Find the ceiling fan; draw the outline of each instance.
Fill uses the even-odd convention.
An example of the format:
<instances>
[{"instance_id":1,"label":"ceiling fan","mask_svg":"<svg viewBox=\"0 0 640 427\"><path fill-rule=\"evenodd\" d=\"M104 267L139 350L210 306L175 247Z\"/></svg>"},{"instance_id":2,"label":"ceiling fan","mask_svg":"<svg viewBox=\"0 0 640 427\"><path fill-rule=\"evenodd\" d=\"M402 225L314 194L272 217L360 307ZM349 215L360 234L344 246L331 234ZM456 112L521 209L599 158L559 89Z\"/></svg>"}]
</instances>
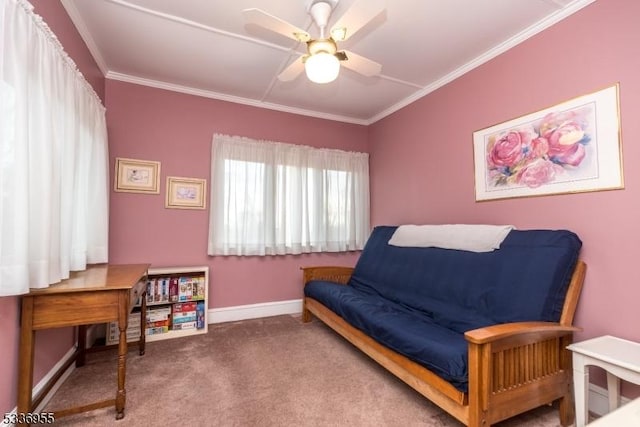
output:
<instances>
[{"instance_id":1,"label":"ceiling fan","mask_svg":"<svg viewBox=\"0 0 640 427\"><path fill-rule=\"evenodd\" d=\"M349 51L338 51L337 42L345 41L385 10L384 0L356 0L353 4L335 23L327 35L328 21L339 0L311 0L308 5L307 10L319 30L319 36L313 40L309 33L275 16L269 14L260 9L254 8L244 10L243 14L247 22L257 25L300 42L307 43L307 53L301 56L288 66L277 76L280 81L290 81L296 78L304 69L309 79L316 83L329 83L337 78L341 64L347 68L368 77L379 75L381 71L381 65L373 61Z\"/></svg>"}]
</instances>

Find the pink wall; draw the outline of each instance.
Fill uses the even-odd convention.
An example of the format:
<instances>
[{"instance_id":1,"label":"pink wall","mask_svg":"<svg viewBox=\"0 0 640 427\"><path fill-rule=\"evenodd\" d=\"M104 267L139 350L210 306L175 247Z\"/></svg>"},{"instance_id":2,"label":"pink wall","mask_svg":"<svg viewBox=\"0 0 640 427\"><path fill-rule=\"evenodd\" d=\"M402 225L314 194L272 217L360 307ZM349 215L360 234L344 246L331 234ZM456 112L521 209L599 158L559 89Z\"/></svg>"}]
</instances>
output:
<instances>
[{"instance_id":1,"label":"pink wall","mask_svg":"<svg viewBox=\"0 0 640 427\"><path fill-rule=\"evenodd\" d=\"M578 233L584 243L582 256L588 265L588 272L575 323L585 329L575 336L579 340L604 334L640 341L640 315L638 310L640 274L637 269L640 202L640 120L640 54L640 32L637 28L637 18L640 14L640 3L626 0L609 0L595 3L489 62L370 127L372 186L372 220L373 224L394 223L484 223L513 224L520 228L568 228ZM616 83L620 82L620 94L625 186L624 190L516 199L474 203L472 132Z\"/></svg>"},{"instance_id":2,"label":"pink wall","mask_svg":"<svg viewBox=\"0 0 640 427\"><path fill-rule=\"evenodd\" d=\"M97 65L63 7L59 1L43 0L30 0L36 13L41 16L61 42L66 51L74 61L99 96L104 100L104 79ZM19 297L0 297L0 322L3 328L0 338L0 346L5 356L5 362L0 363L0 413L10 412L16 405L19 323ZM69 328L43 331L36 333L36 347L34 367L34 385L41 380L74 344L74 337L73 330Z\"/></svg>"},{"instance_id":3,"label":"pink wall","mask_svg":"<svg viewBox=\"0 0 640 427\"><path fill-rule=\"evenodd\" d=\"M209 183L211 142L214 132L260 139L367 152L367 127L312 118L108 80L106 84L106 100L112 169L116 157L161 161L161 192L157 195L112 192L110 211L110 263L148 262L155 266L188 265L208 265L210 269L209 306L213 308L302 298L299 267L320 264L352 265L357 254L317 254L270 257L208 257L207 251L208 210L190 210L164 209L166 176L206 178Z\"/></svg>"},{"instance_id":4,"label":"pink wall","mask_svg":"<svg viewBox=\"0 0 640 427\"><path fill-rule=\"evenodd\" d=\"M633 268L640 226L636 221L640 205L639 172L632 167L639 154L640 125L635 118L640 112L640 60L637 53L640 37L633 18L640 15L640 4L626 0L597 2L528 41L387 118L367 128L255 108L112 81L105 82L59 2L31 0L107 105L112 168L115 156L162 161L161 193L157 195L111 193L110 261L114 263L149 262L156 266L179 265L209 265L211 269L210 307L223 307L301 298L299 266L325 264L352 265L357 254L331 254L257 258L211 257L206 256L207 211L189 211L164 209L165 176L208 177L210 142L214 132L371 153L372 205L373 223L510 223L522 228L568 228L577 232L584 241L583 257L590 266L576 321L584 330L577 339L608 333L640 341L639 318L635 307L640 299L639 273ZM475 203L471 136L473 131L595 90L620 81L626 190ZM15 405L18 324L18 298L0 298L0 320L5 327L0 343L10 356L5 364L0 364L0 409L10 411ZM72 335L65 329L38 335L36 378L42 377L70 346Z\"/></svg>"}]
</instances>

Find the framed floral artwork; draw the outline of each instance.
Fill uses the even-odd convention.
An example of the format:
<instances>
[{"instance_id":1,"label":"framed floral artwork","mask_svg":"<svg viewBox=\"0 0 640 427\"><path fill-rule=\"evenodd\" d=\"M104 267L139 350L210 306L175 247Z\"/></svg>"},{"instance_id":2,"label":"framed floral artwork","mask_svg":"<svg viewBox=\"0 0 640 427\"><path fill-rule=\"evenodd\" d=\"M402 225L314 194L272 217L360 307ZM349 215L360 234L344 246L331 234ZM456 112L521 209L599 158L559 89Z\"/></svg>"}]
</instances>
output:
<instances>
[{"instance_id":1,"label":"framed floral artwork","mask_svg":"<svg viewBox=\"0 0 640 427\"><path fill-rule=\"evenodd\" d=\"M129 192L155 194L159 193L160 162L123 158L116 158L115 169L114 191L119 192Z\"/></svg>"},{"instance_id":2,"label":"framed floral artwork","mask_svg":"<svg viewBox=\"0 0 640 427\"><path fill-rule=\"evenodd\" d=\"M618 93L619 89L617 84L599 91L578 97L555 106L474 132L473 141L475 176L475 201L618 189L624 188L623 181Z\"/></svg>"},{"instance_id":3,"label":"framed floral artwork","mask_svg":"<svg viewBox=\"0 0 640 427\"><path fill-rule=\"evenodd\" d=\"M188 209L205 209L206 203L206 179L175 177L167 177L166 201L165 208Z\"/></svg>"}]
</instances>

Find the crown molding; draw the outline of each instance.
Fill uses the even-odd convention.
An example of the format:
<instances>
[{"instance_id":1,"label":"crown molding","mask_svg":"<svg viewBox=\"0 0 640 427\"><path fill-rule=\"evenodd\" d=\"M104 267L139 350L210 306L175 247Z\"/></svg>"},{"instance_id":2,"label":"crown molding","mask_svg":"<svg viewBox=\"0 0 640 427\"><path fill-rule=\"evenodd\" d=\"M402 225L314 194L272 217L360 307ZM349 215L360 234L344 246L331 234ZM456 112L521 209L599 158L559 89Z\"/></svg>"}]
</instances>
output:
<instances>
[{"instance_id":1,"label":"crown molding","mask_svg":"<svg viewBox=\"0 0 640 427\"><path fill-rule=\"evenodd\" d=\"M63 6L86 45L90 53L93 57L98 67L103 75L107 75L108 68L104 59L92 36L80 14L72 0L60 0Z\"/></svg>"},{"instance_id":2,"label":"crown molding","mask_svg":"<svg viewBox=\"0 0 640 427\"><path fill-rule=\"evenodd\" d=\"M300 115L329 120L361 125L369 125L368 121L366 120L303 109L272 103L225 94L191 87L149 79L139 77L121 73L110 71L104 76L108 79L125 82L192 95L251 106L260 108L264 108L287 113Z\"/></svg>"},{"instance_id":3,"label":"crown molding","mask_svg":"<svg viewBox=\"0 0 640 427\"><path fill-rule=\"evenodd\" d=\"M578 0L570 1L565 6L504 42L494 47L465 64L440 78L427 86L423 87L387 76L380 76L385 79L417 88L416 92L388 108L367 119L363 119L314 111L251 99L180 85L120 73L109 70L104 59L72 0L61 0L63 5L95 60L105 78L214 99L305 116L366 126L377 122L445 85L532 37L592 3L597 0ZM233 34L174 16L149 10L122 0L108 0L112 3L150 13L160 17L214 32L221 33L231 37L240 37ZM265 45L283 51L290 49L242 36L245 40ZM556 0L544 0L549 3L563 6Z\"/></svg>"},{"instance_id":4,"label":"crown molding","mask_svg":"<svg viewBox=\"0 0 640 427\"><path fill-rule=\"evenodd\" d=\"M540 21L517 34L511 38L444 76L396 104L374 116L368 120L368 124L372 124L386 117L432 92L503 53L550 27L581 9L596 1L597 0L575 0L562 9L559 10Z\"/></svg>"}]
</instances>

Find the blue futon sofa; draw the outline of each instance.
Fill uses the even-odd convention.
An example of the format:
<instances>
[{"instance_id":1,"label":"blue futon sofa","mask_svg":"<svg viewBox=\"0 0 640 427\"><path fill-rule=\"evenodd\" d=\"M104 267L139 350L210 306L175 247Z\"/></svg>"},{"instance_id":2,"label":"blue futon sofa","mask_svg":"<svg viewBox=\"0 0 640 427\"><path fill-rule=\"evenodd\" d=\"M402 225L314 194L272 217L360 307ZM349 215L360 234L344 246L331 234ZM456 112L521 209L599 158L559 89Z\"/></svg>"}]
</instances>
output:
<instances>
[{"instance_id":1,"label":"blue futon sofa","mask_svg":"<svg viewBox=\"0 0 640 427\"><path fill-rule=\"evenodd\" d=\"M560 401L560 417L563 425L571 424L573 418L570 357L566 349L576 328L571 324L587 266L578 257L582 243L576 234L565 230L511 230L498 249L490 252L474 252L433 247L397 247L388 243L397 228L392 226L378 226L373 231L355 267L304 267L304 321L310 321L312 313L390 371L466 425L486 426L555 400Z\"/></svg>"}]
</instances>

